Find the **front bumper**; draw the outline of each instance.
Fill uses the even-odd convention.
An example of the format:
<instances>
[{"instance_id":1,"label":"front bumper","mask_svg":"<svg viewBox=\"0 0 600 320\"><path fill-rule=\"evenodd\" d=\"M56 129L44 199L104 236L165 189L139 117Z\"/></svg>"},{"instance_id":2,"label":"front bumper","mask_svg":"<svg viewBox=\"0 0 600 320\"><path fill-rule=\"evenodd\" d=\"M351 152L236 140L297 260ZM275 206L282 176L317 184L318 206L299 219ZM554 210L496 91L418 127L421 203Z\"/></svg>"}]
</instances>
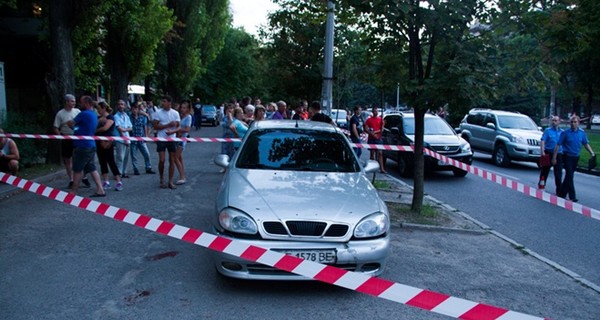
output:
<instances>
[{"instance_id":1,"label":"front bumper","mask_svg":"<svg viewBox=\"0 0 600 320\"><path fill-rule=\"evenodd\" d=\"M538 162L540 157L541 157L541 153L540 146L534 146L523 144L507 144L507 151L511 160L524 161Z\"/></svg>"},{"instance_id":2,"label":"front bumper","mask_svg":"<svg viewBox=\"0 0 600 320\"><path fill-rule=\"evenodd\" d=\"M232 239L243 243L277 251L294 250L306 250L335 249L337 258L335 263L330 265L350 271L354 271L374 276L380 275L383 271L385 263L390 251L390 238L389 233L384 237L366 240L353 240L344 243L328 242L255 240ZM228 277L244 279L267 280L313 280L308 278L254 262L220 252L212 251L213 261L218 272Z\"/></svg>"},{"instance_id":3,"label":"front bumper","mask_svg":"<svg viewBox=\"0 0 600 320\"><path fill-rule=\"evenodd\" d=\"M427 170L434 171L452 170L457 167L455 167L450 164L429 156L425 156L425 167ZM471 165L473 160L472 153L462 153L464 154L453 155L451 156L445 155L452 159L462 162L466 164Z\"/></svg>"}]
</instances>

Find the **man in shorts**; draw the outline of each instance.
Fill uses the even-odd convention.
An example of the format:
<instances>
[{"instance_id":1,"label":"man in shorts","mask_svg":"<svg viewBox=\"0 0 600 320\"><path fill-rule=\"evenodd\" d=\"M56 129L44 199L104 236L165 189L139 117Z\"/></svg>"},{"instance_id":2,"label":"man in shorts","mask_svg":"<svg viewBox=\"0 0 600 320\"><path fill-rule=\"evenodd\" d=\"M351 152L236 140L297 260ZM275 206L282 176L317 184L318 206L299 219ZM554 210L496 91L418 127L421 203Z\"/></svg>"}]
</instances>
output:
<instances>
[{"instance_id":1,"label":"man in shorts","mask_svg":"<svg viewBox=\"0 0 600 320\"><path fill-rule=\"evenodd\" d=\"M92 177L97 189L95 194L90 197L104 197L106 194L104 190L98 173L95 164L96 144L94 140L75 140L73 144L75 148L73 152L73 184L70 192L76 195L82 176L89 173ZM98 121L97 116L93 109L95 105L95 101L89 96L80 97L81 111L74 119L74 134L82 136L94 136Z\"/></svg>"},{"instance_id":2,"label":"man in shorts","mask_svg":"<svg viewBox=\"0 0 600 320\"><path fill-rule=\"evenodd\" d=\"M383 130L384 124L383 118L378 116L378 109L376 105L372 109L372 116L367 119L364 124L366 132L368 133L368 144L383 144L381 135ZM379 163L381 173L387 173L384 166L385 164L383 161L382 150L378 149L370 149L370 159L373 160L377 159Z\"/></svg>"},{"instance_id":3,"label":"man in shorts","mask_svg":"<svg viewBox=\"0 0 600 320\"><path fill-rule=\"evenodd\" d=\"M58 111L55 117L53 125L53 132L57 135L73 135L74 118L80 113L79 109L75 108L76 102L75 96L71 94L66 94L64 98L65 102L64 108ZM72 159L74 147L73 144L73 140L63 139L65 140L61 140L61 155L65 169L69 179L68 189L72 188L73 182ZM90 182L84 177L83 182L86 187L90 187Z\"/></svg>"},{"instance_id":4,"label":"man in shorts","mask_svg":"<svg viewBox=\"0 0 600 320\"><path fill-rule=\"evenodd\" d=\"M152 121L154 129L157 130L157 138L175 138L180 126L180 117L179 113L171 108L172 102L172 98L169 96L162 96L161 103L162 108L153 113L153 117ZM159 154L159 162L158 166L160 183L160 188L167 189L165 188L177 189L173 181L175 167L176 145L176 141L157 141L157 151ZM165 154L165 150L168 150L169 154L168 185L164 180L164 167L166 158Z\"/></svg>"}]
</instances>

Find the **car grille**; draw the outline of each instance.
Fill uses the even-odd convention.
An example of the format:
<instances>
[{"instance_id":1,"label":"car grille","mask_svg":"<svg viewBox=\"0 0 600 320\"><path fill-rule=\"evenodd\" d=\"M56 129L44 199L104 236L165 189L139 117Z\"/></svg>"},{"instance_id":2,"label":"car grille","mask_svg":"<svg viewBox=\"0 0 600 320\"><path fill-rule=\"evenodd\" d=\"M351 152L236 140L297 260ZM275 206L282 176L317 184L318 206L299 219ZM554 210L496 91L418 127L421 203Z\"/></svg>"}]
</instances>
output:
<instances>
[{"instance_id":1,"label":"car grille","mask_svg":"<svg viewBox=\"0 0 600 320\"><path fill-rule=\"evenodd\" d=\"M534 139L527 139L527 141L528 145L535 146L540 146L540 140Z\"/></svg>"},{"instance_id":2,"label":"car grille","mask_svg":"<svg viewBox=\"0 0 600 320\"><path fill-rule=\"evenodd\" d=\"M318 221L289 221L285 222L285 227L283 223L276 221L274 222L271 221L262 223L266 233L277 235L306 236L323 237L343 237L348 232L349 228L347 225L337 224L332 224L327 229L327 223Z\"/></svg>"},{"instance_id":3,"label":"car grille","mask_svg":"<svg viewBox=\"0 0 600 320\"><path fill-rule=\"evenodd\" d=\"M459 153L460 149L460 146L430 146L430 149L438 153L443 154L450 154Z\"/></svg>"}]
</instances>

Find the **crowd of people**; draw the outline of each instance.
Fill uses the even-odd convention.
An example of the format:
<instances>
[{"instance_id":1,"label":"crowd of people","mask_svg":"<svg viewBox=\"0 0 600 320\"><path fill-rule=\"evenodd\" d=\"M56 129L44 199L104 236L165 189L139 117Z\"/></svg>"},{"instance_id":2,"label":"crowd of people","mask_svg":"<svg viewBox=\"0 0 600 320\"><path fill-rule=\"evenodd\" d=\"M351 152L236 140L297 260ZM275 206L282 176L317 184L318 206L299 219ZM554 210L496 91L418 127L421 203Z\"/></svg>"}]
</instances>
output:
<instances>
[{"instance_id":1,"label":"crowd of people","mask_svg":"<svg viewBox=\"0 0 600 320\"><path fill-rule=\"evenodd\" d=\"M169 95L161 97L160 107L155 107L152 101L138 101L130 105L126 99L119 99L115 112L106 101L97 102L89 96L82 96L79 100L79 108L76 108L76 97L68 93L64 98L64 107L56 113L53 124L53 132L58 135L101 136L118 136L126 139L113 141L95 140L61 140L61 157L69 182L67 189L76 194L80 185L91 187L88 175L96 185L96 191L92 196L103 197L111 186L110 171L115 184L114 190L121 191L124 187L123 179L129 178L129 173L139 175L142 170L138 163L138 154L142 155L144 162L143 170L147 174L155 174L146 141L130 140L126 138L155 136L161 138L189 137L191 128L200 129L201 119L194 114L202 111L198 98L193 105L188 99L176 104ZM551 124L543 133L540 145L542 156L538 189L546 189L546 182L551 169L553 170L556 195L577 202L574 184L574 175L582 147L588 150L595 164L596 159L585 132L579 128L580 118L575 115L569 119L570 129L560 129L561 119L557 116L551 116ZM238 102L234 97L221 107L223 138L243 138L253 121L280 120L317 121L337 125L330 117L322 113L320 104L317 100L310 104L304 99L291 108L282 100L262 105L261 100L245 97ZM157 141L159 187L174 189L187 182L184 161L185 142ZM349 134L352 142L361 144L361 134L367 133L367 144L382 144L383 120L377 107L371 109L372 115L364 121L361 106L355 106L349 121ZM20 154L16 142L8 137L0 137L0 171L16 175L19 169ZM221 152L232 157L240 142L223 142ZM381 150L370 150L370 159L379 161L381 173L386 173ZM96 156L100 167L100 173L96 170L95 161ZM355 152L360 158L362 148L355 148ZM131 159L132 172L128 172L129 155ZM167 176L165 180L165 167L168 152ZM178 179L174 178L177 169ZM439 113L445 114L442 108Z\"/></svg>"}]
</instances>

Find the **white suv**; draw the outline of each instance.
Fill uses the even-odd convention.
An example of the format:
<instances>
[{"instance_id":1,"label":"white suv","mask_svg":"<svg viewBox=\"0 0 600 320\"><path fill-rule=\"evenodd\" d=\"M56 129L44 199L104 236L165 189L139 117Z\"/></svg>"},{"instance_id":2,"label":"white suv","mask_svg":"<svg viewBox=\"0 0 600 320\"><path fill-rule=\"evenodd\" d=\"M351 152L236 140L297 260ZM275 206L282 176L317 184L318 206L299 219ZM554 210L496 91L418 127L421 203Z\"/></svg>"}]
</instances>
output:
<instances>
[{"instance_id":1,"label":"white suv","mask_svg":"<svg viewBox=\"0 0 600 320\"><path fill-rule=\"evenodd\" d=\"M540 142L542 134L541 130L532 119L525 115L511 112L487 109L472 109L465 117L460 124L459 130L462 137L469 142L472 148L492 153L492 159L497 166L508 166L512 160L538 162L541 155L540 148Z\"/></svg>"}]
</instances>

